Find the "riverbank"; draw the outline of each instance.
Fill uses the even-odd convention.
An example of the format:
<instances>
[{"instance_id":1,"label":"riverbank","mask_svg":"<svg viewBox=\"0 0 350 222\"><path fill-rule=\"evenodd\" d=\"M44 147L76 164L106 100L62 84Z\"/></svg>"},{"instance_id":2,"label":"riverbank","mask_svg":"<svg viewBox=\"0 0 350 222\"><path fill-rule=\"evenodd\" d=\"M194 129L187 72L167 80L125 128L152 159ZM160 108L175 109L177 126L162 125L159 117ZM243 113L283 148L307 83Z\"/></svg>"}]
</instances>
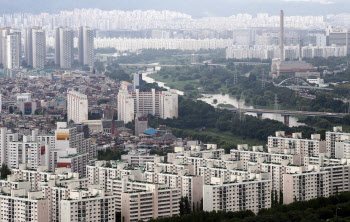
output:
<instances>
[{"instance_id":1,"label":"riverbank","mask_svg":"<svg viewBox=\"0 0 350 222\"><path fill-rule=\"evenodd\" d=\"M244 101L238 99L227 94L217 93L219 94L206 94L202 91L202 93L195 99L203 101L217 108L221 104L225 107L233 107L237 108L240 107L246 109L254 109L254 106L246 105ZM160 86L165 88L169 90L170 89L175 90L179 95L183 95L189 91L185 91L179 90L180 86L180 82L176 84L172 85L167 82L163 82L164 79L155 72L147 72L143 74L143 80L149 83L156 83ZM285 118L279 114L264 114L262 119L269 119L276 120L283 123ZM306 124L300 123L296 117L290 117L290 127L298 126L302 126ZM256 116L258 114L250 113L246 115Z\"/></svg>"}]
</instances>

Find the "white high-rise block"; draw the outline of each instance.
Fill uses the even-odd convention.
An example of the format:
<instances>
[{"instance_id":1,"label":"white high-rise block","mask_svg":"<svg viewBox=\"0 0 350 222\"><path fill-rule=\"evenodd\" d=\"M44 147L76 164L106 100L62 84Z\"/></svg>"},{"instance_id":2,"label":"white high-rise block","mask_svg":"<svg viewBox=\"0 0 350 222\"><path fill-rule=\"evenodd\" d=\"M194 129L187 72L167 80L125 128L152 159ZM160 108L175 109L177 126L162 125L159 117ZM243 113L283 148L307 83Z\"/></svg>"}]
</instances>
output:
<instances>
[{"instance_id":1,"label":"white high-rise block","mask_svg":"<svg viewBox=\"0 0 350 222\"><path fill-rule=\"evenodd\" d=\"M6 36L6 42L5 61L4 67L10 69L16 69L20 67L21 53L21 45L20 40L21 42L20 35L14 33Z\"/></svg>"},{"instance_id":2,"label":"white high-rise block","mask_svg":"<svg viewBox=\"0 0 350 222\"><path fill-rule=\"evenodd\" d=\"M55 48L55 63L61 67L59 68L67 68L67 69L71 68L71 66L74 60L73 49L74 45L73 36L73 30L67 27L57 27L55 31L55 43L56 41Z\"/></svg>"},{"instance_id":3,"label":"white high-rise block","mask_svg":"<svg viewBox=\"0 0 350 222\"><path fill-rule=\"evenodd\" d=\"M135 92L128 92L124 90L120 90L118 94L118 119L126 123L134 120L135 115L140 116L144 116L151 115L156 116L163 119L178 117L178 95L174 92L162 91L164 92L156 92L153 88L151 92L140 92L137 88Z\"/></svg>"},{"instance_id":4,"label":"white high-rise block","mask_svg":"<svg viewBox=\"0 0 350 222\"><path fill-rule=\"evenodd\" d=\"M46 63L46 34L44 30L40 27L31 27L27 29L26 38L26 59L27 65L31 66L36 69L43 69Z\"/></svg>"},{"instance_id":5,"label":"white high-rise block","mask_svg":"<svg viewBox=\"0 0 350 222\"><path fill-rule=\"evenodd\" d=\"M78 37L78 45L79 59L79 63L82 65L94 66L94 31L92 28L88 27L81 27L79 28Z\"/></svg>"},{"instance_id":6,"label":"white high-rise block","mask_svg":"<svg viewBox=\"0 0 350 222\"><path fill-rule=\"evenodd\" d=\"M72 119L75 123L80 123L85 120L88 120L88 101L87 96L81 93L74 91L69 91L67 94L67 109L68 121L69 123Z\"/></svg>"}]
</instances>

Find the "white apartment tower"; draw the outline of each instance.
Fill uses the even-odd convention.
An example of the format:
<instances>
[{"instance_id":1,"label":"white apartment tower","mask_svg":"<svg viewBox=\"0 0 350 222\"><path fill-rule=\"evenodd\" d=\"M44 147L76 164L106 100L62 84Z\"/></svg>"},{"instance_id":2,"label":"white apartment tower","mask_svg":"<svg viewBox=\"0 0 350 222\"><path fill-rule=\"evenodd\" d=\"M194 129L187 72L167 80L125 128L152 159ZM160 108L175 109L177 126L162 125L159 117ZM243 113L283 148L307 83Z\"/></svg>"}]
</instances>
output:
<instances>
[{"instance_id":1,"label":"white apartment tower","mask_svg":"<svg viewBox=\"0 0 350 222\"><path fill-rule=\"evenodd\" d=\"M57 27L55 31L55 63L61 67L59 68L67 69L71 68L72 64L74 60L73 49L74 45L73 36L73 30L67 27Z\"/></svg>"},{"instance_id":2,"label":"white apartment tower","mask_svg":"<svg viewBox=\"0 0 350 222\"><path fill-rule=\"evenodd\" d=\"M9 152L8 146L9 148L9 143L13 141L17 141L18 139L18 134L16 133L8 133L8 129L5 127L0 127L0 146L1 162L1 166L3 163L8 164L8 160Z\"/></svg>"},{"instance_id":3,"label":"white apartment tower","mask_svg":"<svg viewBox=\"0 0 350 222\"><path fill-rule=\"evenodd\" d=\"M0 129L0 143L1 159L1 165L7 161L6 157L7 145L7 140L6 136L7 132L7 128L3 127L1 128Z\"/></svg>"},{"instance_id":4,"label":"white apartment tower","mask_svg":"<svg viewBox=\"0 0 350 222\"><path fill-rule=\"evenodd\" d=\"M134 120L135 115L142 117L143 116L151 115L156 116L163 119L178 117L178 95L174 92L169 91L156 92L153 88L151 92L140 92L138 88L135 92L128 92L124 90L120 90L118 94L118 119L126 123Z\"/></svg>"},{"instance_id":5,"label":"white apartment tower","mask_svg":"<svg viewBox=\"0 0 350 222\"><path fill-rule=\"evenodd\" d=\"M68 92L67 93L67 109L68 121L69 123L72 119L75 123L80 123L85 120L88 120L88 101L87 96L83 94L76 91L70 91Z\"/></svg>"},{"instance_id":6,"label":"white apartment tower","mask_svg":"<svg viewBox=\"0 0 350 222\"><path fill-rule=\"evenodd\" d=\"M130 94L126 91L119 91L118 96L118 120L122 120L126 123L131 122L134 118L134 100Z\"/></svg>"},{"instance_id":7,"label":"white apartment tower","mask_svg":"<svg viewBox=\"0 0 350 222\"><path fill-rule=\"evenodd\" d=\"M5 62L4 67L10 69L16 69L20 67L21 53L21 40L20 33L11 33L6 36L6 45L5 58Z\"/></svg>"},{"instance_id":8,"label":"white apartment tower","mask_svg":"<svg viewBox=\"0 0 350 222\"><path fill-rule=\"evenodd\" d=\"M0 63L3 64L4 68L13 69L19 68L20 67L21 59L21 31L7 27L5 28L0 29Z\"/></svg>"},{"instance_id":9,"label":"white apartment tower","mask_svg":"<svg viewBox=\"0 0 350 222\"><path fill-rule=\"evenodd\" d=\"M31 66L36 69L43 69L46 63L46 34L44 30L40 27L31 27L27 29L26 44L26 59L27 65Z\"/></svg>"},{"instance_id":10,"label":"white apartment tower","mask_svg":"<svg viewBox=\"0 0 350 222\"><path fill-rule=\"evenodd\" d=\"M82 65L94 66L94 31L91 27L81 26L83 27L79 27L78 36L78 43L79 63Z\"/></svg>"}]
</instances>

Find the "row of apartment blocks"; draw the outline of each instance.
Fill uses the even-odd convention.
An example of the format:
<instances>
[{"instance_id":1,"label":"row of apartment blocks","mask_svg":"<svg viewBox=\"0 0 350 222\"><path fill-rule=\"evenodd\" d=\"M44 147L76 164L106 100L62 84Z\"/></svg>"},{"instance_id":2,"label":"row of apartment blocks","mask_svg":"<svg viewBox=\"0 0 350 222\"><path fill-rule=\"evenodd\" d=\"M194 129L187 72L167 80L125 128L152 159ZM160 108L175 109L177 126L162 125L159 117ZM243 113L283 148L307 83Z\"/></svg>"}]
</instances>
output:
<instances>
[{"instance_id":1,"label":"row of apartment blocks","mask_svg":"<svg viewBox=\"0 0 350 222\"><path fill-rule=\"evenodd\" d=\"M59 167L71 168L73 172L78 172L81 176L85 176L86 170L85 166L89 164L93 159L97 157L97 145L91 142L90 138L85 138L83 132L78 132L76 127L68 127L67 123L59 122L55 131L55 134L49 135L42 135L38 134L38 130L33 130L31 135L21 135L18 133L12 133L5 127L0 128L0 140L1 160L1 164L6 164L11 168L18 168L20 164L27 164L30 168L34 169L40 166L45 165L52 171Z\"/></svg>"},{"instance_id":2,"label":"row of apartment blocks","mask_svg":"<svg viewBox=\"0 0 350 222\"><path fill-rule=\"evenodd\" d=\"M148 162L145 169L130 166L123 162L116 162L107 167L106 161L98 161L93 165L87 167L87 178L80 178L78 173L70 173L64 168L57 168L55 173L45 171L43 166L35 170L27 169L25 165L21 165L19 169L12 170L13 174L7 180L2 182L2 187L9 187L14 190L22 190L26 188L28 192L44 191L43 199L47 199L50 221L64 221L81 220L89 216L101 221L103 217L111 221L115 219L112 215L108 215L95 208L92 214L89 206L97 203L108 203L116 212L120 212L125 221L148 220L152 218L170 216L179 214L179 201L181 196L187 196L192 206L198 209L201 199L203 199L203 209L207 211L217 210L228 211L251 210L255 213L271 206L271 192L280 191L283 195L283 203L290 203L296 200L306 200L322 196L326 197L332 194L349 190L349 165L343 160L326 165L331 162L325 158L316 158L319 164L299 165L294 165L292 160L285 158L284 154L271 154L259 151L232 150L230 154L225 154L222 149L214 149L214 145L210 150L203 150L195 149L181 153L168 154L172 162L164 163L161 157L155 158L153 162ZM250 156L246 168L242 156ZM82 209L90 211L91 215L81 212ZM253 159L259 159L255 163ZM270 159L274 162L266 162Z\"/></svg>"},{"instance_id":3,"label":"row of apartment blocks","mask_svg":"<svg viewBox=\"0 0 350 222\"><path fill-rule=\"evenodd\" d=\"M304 46L300 48L299 46L285 46L284 51L285 58L291 60L296 59L300 57L304 58L325 57L323 58L334 57L343 57L347 55L347 46L339 46L335 45L327 46L314 46L310 45L308 46ZM268 59L279 58L280 54L280 50L278 46L254 45L255 46L243 45L233 45L226 48L226 59L244 59L253 58Z\"/></svg>"},{"instance_id":4,"label":"row of apartment blocks","mask_svg":"<svg viewBox=\"0 0 350 222\"><path fill-rule=\"evenodd\" d=\"M124 221L137 221L142 220L146 221L153 218L173 216L179 214L179 204L181 196L178 189L167 185L136 180L137 172L130 169L123 169L127 165L120 163L114 168L105 168L115 171L119 175L120 171L128 172L125 175L108 180L106 188L92 184L89 178L80 178L78 173L72 173L70 169L62 168L57 168L55 172L49 171L46 166L40 166L36 170L28 168L27 164L21 164L19 169L12 169L12 174L5 180L0 180L1 187L0 198L0 207L1 211L0 216L0 221L38 221L42 222L53 221L116 221L116 212L120 212ZM101 171L105 162L96 163L101 165Z\"/></svg>"},{"instance_id":5,"label":"row of apartment blocks","mask_svg":"<svg viewBox=\"0 0 350 222\"><path fill-rule=\"evenodd\" d=\"M311 140L302 139L300 134L288 136L281 132L277 132L275 137L269 137L268 152L264 151L262 146L255 146L251 148L246 145L241 145L227 153L214 144L198 145L193 145L189 147L175 147L174 153L168 153L167 158L156 156L142 167L138 166L141 162L103 161L95 161L86 167L86 171L83 176L77 172L71 172L72 168L55 168L55 172L49 171L48 166L37 166L35 171L28 163L20 164L18 169L12 169L12 174L5 180L0 181L2 187L0 197L4 201L16 203L16 211L9 212L7 205L0 205L2 221L10 217L19 221L32 219L34 221L80 221L89 219L99 221L115 221L117 212L121 213L122 220L126 222L178 215L180 210L179 202L181 197L188 197L191 208L198 209L203 199L203 210L208 211L229 211L250 210L257 214L261 209L271 208L272 197L276 195L282 199L284 204L291 203L296 200L308 200L318 197L327 197L338 192L350 191L350 159L344 158L327 158L327 143L321 150L318 142L322 142L317 135L313 135ZM333 134L349 135L335 128L335 132L327 132L326 143ZM29 214L23 209L30 203L38 207ZM334 147L347 141L338 142L337 136L334 140ZM334 148L333 143L329 143L331 152ZM43 212L49 212L48 220ZM58 134L61 138L67 134ZM306 151L305 147L313 151ZM17 203L22 207L17 207Z\"/></svg>"},{"instance_id":6,"label":"row of apartment blocks","mask_svg":"<svg viewBox=\"0 0 350 222\"><path fill-rule=\"evenodd\" d=\"M19 69L22 64L22 35L21 30L8 27L0 28L0 62L6 69ZM42 27L35 26L26 28L24 37L25 41L24 47L25 51L25 60L26 64L36 69L44 69L46 62L46 31ZM70 68L74 60L73 48L74 50L73 39L73 29L66 27L57 27L55 30L55 63L62 68ZM79 27L78 32L78 58L80 64L85 65L93 66L94 62L94 29L87 27Z\"/></svg>"},{"instance_id":7,"label":"row of apartment blocks","mask_svg":"<svg viewBox=\"0 0 350 222\"><path fill-rule=\"evenodd\" d=\"M348 159L350 158L350 133L342 132L342 127L334 127L332 132L328 130L325 134L325 141L321 141L321 136L318 134L313 134L310 139L303 139L301 133L294 133L290 136L286 136L284 131L280 131L276 132L276 135L268 137L268 143L267 145L269 153L279 153L297 155L301 155L301 162L304 156L313 157L317 157L322 154L329 158Z\"/></svg>"}]
</instances>

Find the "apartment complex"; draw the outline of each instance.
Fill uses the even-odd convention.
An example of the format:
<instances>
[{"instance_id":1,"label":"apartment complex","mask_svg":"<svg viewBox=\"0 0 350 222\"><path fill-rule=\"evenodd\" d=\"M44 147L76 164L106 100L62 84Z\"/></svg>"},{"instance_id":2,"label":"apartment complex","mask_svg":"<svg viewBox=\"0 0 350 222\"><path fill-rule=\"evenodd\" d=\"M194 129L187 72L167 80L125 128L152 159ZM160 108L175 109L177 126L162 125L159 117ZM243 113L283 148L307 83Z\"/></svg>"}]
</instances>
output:
<instances>
[{"instance_id":1,"label":"apartment complex","mask_svg":"<svg viewBox=\"0 0 350 222\"><path fill-rule=\"evenodd\" d=\"M215 144L204 144L189 141L185 146L178 142L174 153L168 153L167 158L158 156L145 160L140 159L132 160L132 153L121 161L94 161L88 165L90 152L78 153L83 149L91 149L80 145L83 138L76 128L71 128L60 122L54 136L55 142L51 152L57 154L56 160L46 160L46 152L39 158L45 162L31 162L19 163L6 180L0 180L1 191L8 196L18 194L23 198L34 199L38 197L46 203L49 221L82 221L86 220L107 221L115 221L117 212L121 214L121 219L127 222L179 215L181 198L186 196L193 211L200 208L202 199L204 211L233 211L250 210L256 213L263 209L270 208L273 200L278 200L285 204L322 197L328 197L339 192L350 191L350 160L345 158L332 159L327 157L326 145L332 137L322 141L319 135L312 135L310 139L304 139L300 133L288 135L281 131L270 137L266 153L262 146L250 147L246 144L241 144L227 154ZM26 153L31 153L30 140L34 139L34 151L44 143L50 150L53 143L50 135L40 135L34 130L31 136L24 137L24 141L14 149L24 149ZM18 142L11 140L17 136L2 129L0 142L6 144L8 140L14 147ZM49 172L47 164L56 161L56 167ZM334 142L336 155L339 144L347 144L348 140L341 142Z\"/></svg>"},{"instance_id":2,"label":"apartment complex","mask_svg":"<svg viewBox=\"0 0 350 222\"><path fill-rule=\"evenodd\" d=\"M96 144L92 143L89 138L84 138L83 133L78 133L76 127L67 127L67 123L58 123L54 135L39 135L37 130L33 130L31 135L22 135L22 140L19 142L20 134L11 132L6 128L0 128L0 135L1 162L6 164L11 168L16 169L22 164L24 164L31 169L35 169L43 165L47 166L49 170L54 170L57 168L63 167L68 168L75 172L79 173L81 177L85 176L86 170L85 166L89 164L89 160L95 158L97 155L97 149Z\"/></svg>"},{"instance_id":3,"label":"apartment complex","mask_svg":"<svg viewBox=\"0 0 350 222\"><path fill-rule=\"evenodd\" d=\"M332 57L343 57L347 55L347 48L344 46L332 44L328 46L318 46L310 45L301 47L301 50L298 45L292 46L285 46L283 50L286 59L294 60L300 57L304 58L308 58L321 57L325 58ZM279 58L280 53L279 46L271 44L269 45L232 45L226 48L226 58L229 59L233 58L236 59L246 59L253 58L266 59L270 59Z\"/></svg>"},{"instance_id":4,"label":"apartment complex","mask_svg":"<svg viewBox=\"0 0 350 222\"><path fill-rule=\"evenodd\" d=\"M137 88L135 92L131 92L120 90L118 94L118 120L124 121L126 123L134 120L136 114L138 116L143 116L152 115L164 119L178 117L178 96L175 92L167 91L157 92L153 88L151 92L140 92Z\"/></svg>"}]
</instances>

